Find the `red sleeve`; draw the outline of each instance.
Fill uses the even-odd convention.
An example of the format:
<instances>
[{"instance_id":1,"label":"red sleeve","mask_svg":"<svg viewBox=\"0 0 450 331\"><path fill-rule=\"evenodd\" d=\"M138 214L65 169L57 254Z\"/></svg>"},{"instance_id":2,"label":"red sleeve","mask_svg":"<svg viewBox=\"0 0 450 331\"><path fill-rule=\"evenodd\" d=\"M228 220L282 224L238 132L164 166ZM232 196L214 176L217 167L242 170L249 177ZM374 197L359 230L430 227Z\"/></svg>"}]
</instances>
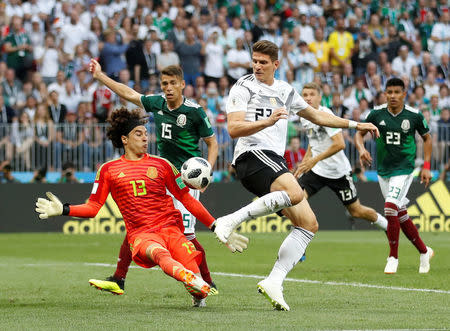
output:
<instances>
[{"instance_id":1,"label":"red sleeve","mask_svg":"<svg viewBox=\"0 0 450 331\"><path fill-rule=\"evenodd\" d=\"M166 171L164 175L165 181L166 186L176 199L182 203L186 208L190 212L202 223L209 228L215 220L214 218L202 204L201 202L192 197L189 193L189 189L184 183L181 178L181 176L177 169L171 164L167 161L163 161L166 165L165 167Z\"/></svg>"},{"instance_id":2,"label":"red sleeve","mask_svg":"<svg viewBox=\"0 0 450 331\"><path fill-rule=\"evenodd\" d=\"M70 205L70 210L68 215L77 217L90 218L95 217L105 202L107 198L110 191L110 176L106 166L102 165L98 171L96 177L89 199L86 204L74 205Z\"/></svg>"}]
</instances>

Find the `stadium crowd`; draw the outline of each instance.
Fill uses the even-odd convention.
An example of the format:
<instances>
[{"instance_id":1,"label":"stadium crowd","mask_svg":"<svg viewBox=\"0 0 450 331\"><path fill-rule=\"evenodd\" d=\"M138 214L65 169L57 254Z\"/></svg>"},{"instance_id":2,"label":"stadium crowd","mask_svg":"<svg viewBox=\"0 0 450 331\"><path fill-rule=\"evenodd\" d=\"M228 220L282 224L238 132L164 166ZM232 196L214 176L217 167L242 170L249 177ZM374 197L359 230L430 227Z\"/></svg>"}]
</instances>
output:
<instances>
[{"instance_id":1,"label":"stadium crowd","mask_svg":"<svg viewBox=\"0 0 450 331\"><path fill-rule=\"evenodd\" d=\"M434 144L432 168L440 171L448 161L450 152L450 62L450 14L447 0L348 0L252 1L160 0L66 0L8 0L0 2L0 160L10 160L15 170L32 170L45 167L58 171L66 161L72 161L76 170L91 171L117 153L105 138L105 121L112 110L119 106L135 107L92 79L87 66L91 58L98 58L105 72L111 77L144 94L161 93L157 74L166 65L180 64L184 72L186 84L185 96L196 100L205 110L215 128L220 147L218 169L226 171L232 158L233 142L226 132L225 105L230 87L241 76L251 71L251 48L253 43L262 39L270 40L280 47L280 66L275 78L288 81L300 92L304 84L315 81L323 88L322 105L332 109L336 115L358 121L364 120L373 107L385 103L384 85L390 77L400 77L408 88L407 103L423 112L430 126ZM299 149L308 145L297 118L291 118L289 138L300 137L300 146L295 140L288 149L291 165L301 160ZM353 163L357 161L352 129L344 133L347 144L346 152Z\"/></svg>"}]
</instances>

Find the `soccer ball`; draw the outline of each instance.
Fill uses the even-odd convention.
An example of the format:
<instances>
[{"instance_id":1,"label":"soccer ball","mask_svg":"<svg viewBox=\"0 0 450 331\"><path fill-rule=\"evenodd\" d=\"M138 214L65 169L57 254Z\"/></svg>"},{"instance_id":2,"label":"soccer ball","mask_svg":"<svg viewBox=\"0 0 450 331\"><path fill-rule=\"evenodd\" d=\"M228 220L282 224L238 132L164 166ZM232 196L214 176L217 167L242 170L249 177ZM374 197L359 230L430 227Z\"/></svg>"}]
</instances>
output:
<instances>
[{"instance_id":1,"label":"soccer ball","mask_svg":"<svg viewBox=\"0 0 450 331\"><path fill-rule=\"evenodd\" d=\"M212 179L212 170L211 166L208 161L202 158L198 157L193 157L184 162L181 168L181 177L185 184L189 187L195 189L204 189L211 183Z\"/></svg>"}]
</instances>

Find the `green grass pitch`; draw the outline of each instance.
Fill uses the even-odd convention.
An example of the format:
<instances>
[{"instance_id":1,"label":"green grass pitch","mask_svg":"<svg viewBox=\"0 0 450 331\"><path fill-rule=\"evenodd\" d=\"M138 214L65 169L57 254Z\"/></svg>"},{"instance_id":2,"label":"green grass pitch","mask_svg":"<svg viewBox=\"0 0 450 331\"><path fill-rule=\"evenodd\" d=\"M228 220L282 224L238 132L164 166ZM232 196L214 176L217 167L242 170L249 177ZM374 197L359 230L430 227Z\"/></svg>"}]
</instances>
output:
<instances>
[{"instance_id":1,"label":"green grass pitch","mask_svg":"<svg viewBox=\"0 0 450 331\"><path fill-rule=\"evenodd\" d=\"M307 250L307 260L295 267L284 284L286 301L292 307L290 312L273 311L269 303L256 290L256 283L270 272L280 244L286 234L251 234L249 249L242 254L233 254L217 242L211 233L199 233L198 238L207 251L208 263L220 292L218 296L208 298L206 308L191 308L191 300L184 287L158 270L131 268L126 282L125 295L116 296L88 287L88 278L103 278L113 273L115 262L123 237L116 235L8 234L0 234L0 330L239 330L374 329L450 329L450 233L421 234L426 243L435 249L436 255L432 260L430 274L418 274L419 254L404 236L401 237L398 274L385 276L383 271L388 251L386 237L381 231L319 232ZM434 291L415 291L411 289L428 289Z\"/></svg>"}]
</instances>

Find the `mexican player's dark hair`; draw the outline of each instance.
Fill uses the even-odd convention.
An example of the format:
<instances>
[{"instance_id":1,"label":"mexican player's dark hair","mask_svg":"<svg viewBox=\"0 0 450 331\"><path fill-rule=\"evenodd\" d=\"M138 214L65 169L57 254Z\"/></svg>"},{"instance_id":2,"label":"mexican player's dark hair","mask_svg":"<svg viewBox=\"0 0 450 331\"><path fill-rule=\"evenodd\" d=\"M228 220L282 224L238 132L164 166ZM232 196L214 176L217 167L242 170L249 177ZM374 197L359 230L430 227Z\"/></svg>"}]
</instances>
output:
<instances>
[{"instance_id":1,"label":"mexican player's dark hair","mask_svg":"<svg viewBox=\"0 0 450 331\"><path fill-rule=\"evenodd\" d=\"M400 86L404 91L405 89L405 85L402 79L398 78L392 78L388 80L386 84L386 89L391 86Z\"/></svg>"},{"instance_id":2,"label":"mexican player's dark hair","mask_svg":"<svg viewBox=\"0 0 450 331\"><path fill-rule=\"evenodd\" d=\"M177 65L169 65L161 70L161 75L175 76L181 80L185 79L184 78L184 76L183 71L181 67Z\"/></svg>"},{"instance_id":3,"label":"mexican player's dark hair","mask_svg":"<svg viewBox=\"0 0 450 331\"><path fill-rule=\"evenodd\" d=\"M148 121L145 113L141 109L137 108L131 111L124 107L113 111L108 121L110 125L107 129L107 136L111 141L114 147L119 148L123 148L123 145L121 137L124 135L127 136L131 130L132 131L134 127L141 125L145 125Z\"/></svg>"}]
</instances>

